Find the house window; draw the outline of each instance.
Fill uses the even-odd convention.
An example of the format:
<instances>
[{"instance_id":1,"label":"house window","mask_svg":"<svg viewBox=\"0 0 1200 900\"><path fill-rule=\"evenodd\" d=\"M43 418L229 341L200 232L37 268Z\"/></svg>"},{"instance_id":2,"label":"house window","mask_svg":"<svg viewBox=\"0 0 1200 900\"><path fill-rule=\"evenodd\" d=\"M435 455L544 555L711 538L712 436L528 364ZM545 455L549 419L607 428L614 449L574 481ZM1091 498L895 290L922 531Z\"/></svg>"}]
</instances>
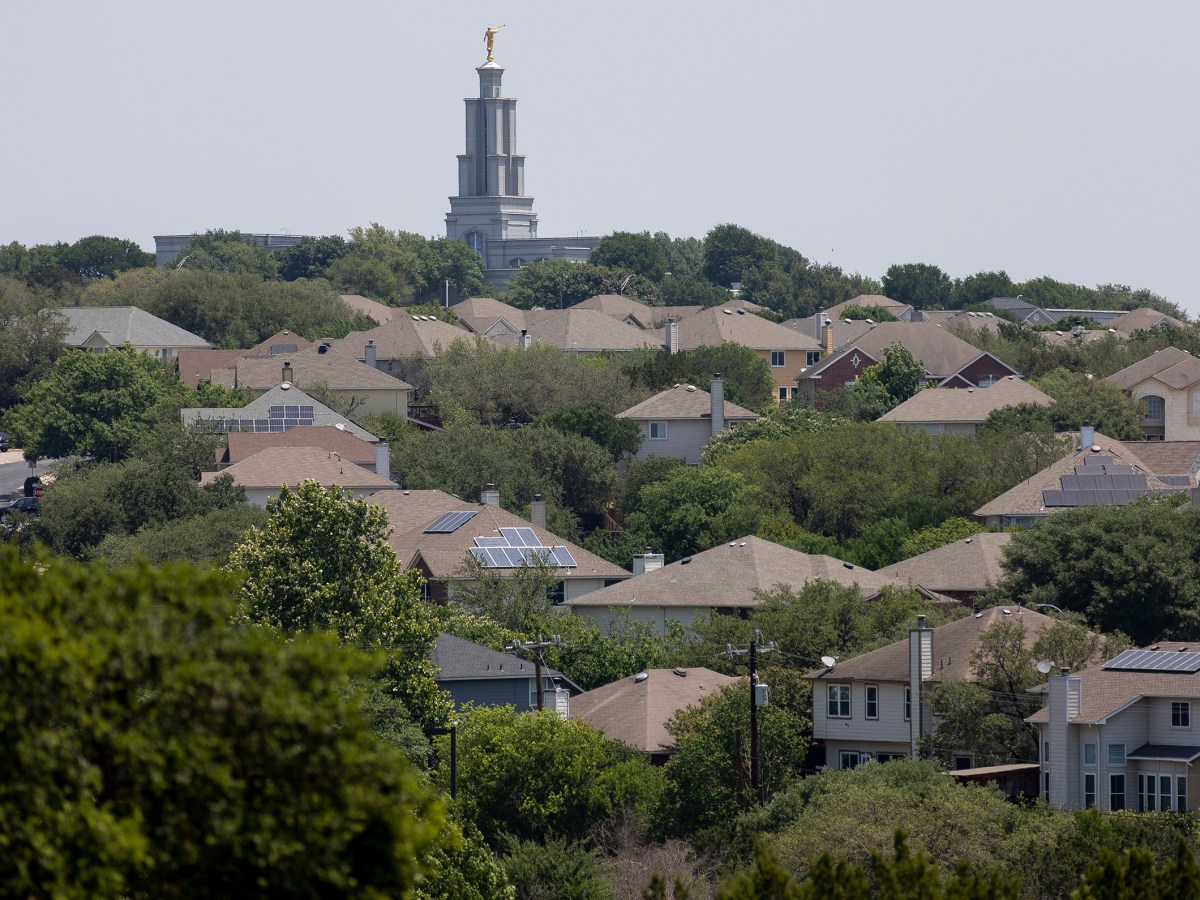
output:
<instances>
[{"instance_id":1,"label":"house window","mask_svg":"<svg viewBox=\"0 0 1200 900\"><path fill-rule=\"evenodd\" d=\"M1172 810L1172 777L1168 775L1151 774L1138 774L1138 784L1139 806L1140 810L1146 812L1162 811L1167 812Z\"/></svg>"},{"instance_id":2,"label":"house window","mask_svg":"<svg viewBox=\"0 0 1200 900\"><path fill-rule=\"evenodd\" d=\"M973 757L969 755L956 755L954 758L954 767L956 771L959 771L972 768L974 764Z\"/></svg>"},{"instance_id":3,"label":"house window","mask_svg":"<svg viewBox=\"0 0 1200 900\"><path fill-rule=\"evenodd\" d=\"M164 359L168 359L174 356L174 352L172 348L163 348L160 355Z\"/></svg>"},{"instance_id":4,"label":"house window","mask_svg":"<svg viewBox=\"0 0 1200 900\"><path fill-rule=\"evenodd\" d=\"M1094 743L1086 743L1083 745L1084 757L1084 761L1085 765L1095 765L1097 760L1097 745Z\"/></svg>"},{"instance_id":5,"label":"house window","mask_svg":"<svg viewBox=\"0 0 1200 900\"><path fill-rule=\"evenodd\" d=\"M788 398L788 387L779 387L777 392L779 401L786 401Z\"/></svg>"},{"instance_id":6,"label":"house window","mask_svg":"<svg viewBox=\"0 0 1200 900\"><path fill-rule=\"evenodd\" d=\"M1050 741L1043 741L1043 763L1050 763Z\"/></svg>"},{"instance_id":7,"label":"house window","mask_svg":"<svg viewBox=\"0 0 1200 900\"><path fill-rule=\"evenodd\" d=\"M1143 398L1146 404L1146 413L1145 418L1149 420L1163 420L1165 416L1165 406L1163 398L1155 395L1149 395Z\"/></svg>"},{"instance_id":8,"label":"house window","mask_svg":"<svg viewBox=\"0 0 1200 900\"><path fill-rule=\"evenodd\" d=\"M652 440L663 440L667 439L668 431L667 422L663 421L653 422L649 422L649 438Z\"/></svg>"},{"instance_id":9,"label":"house window","mask_svg":"<svg viewBox=\"0 0 1200 900\"><path fill-rule=\"evenodd\" d=\"M1115 811L1123 810L1126 808L1125 799L1125 776L1122 774L1110 774L1109 809Z\"/></svg>"},{"instance_id":10,"label":"house window","mask_svg":"<svg viewBox=\"0 0 1200 900\"><path fill-rule=\"evenodd\" d=\"M978 387L983 388L987 388L995 384L997 380L994 376L989 375L982 378L978 383Z\"/></svg>"},{"instance_id":11,"label":"house window","mask_svg":"<svg viewBox=\"0 0 1200 900\"><path fill-rule=\"evenodd\" d=\"M839 768L843 770L857 767L862 759L858 751L841 751L839 754Z\"/></svg>"},{"instance_id":12,"label":"house window","mask_svg":"<svg viewBox=\"0 0 1200 900\"><path fill-rule=\"evenodd\" d=\"M785 351L778 351L772 350L770 353L770 363L771 367L781 367L785 366Z\"/></svg>"},{"instance_id":13,"label":"house window","mask_svg":"<svg viewBox=\"0 0 1200 900\"><path fill-rule=\"evenodd\" d=\"M832 718L849 718L851 714L851 707L850 684L829 684L828 689L828 716Z\"/></svg>"},{"instance_id":14,"label":"house window","mask_svg":"<svg viewBox=\"0 0 1200 900\"><path fill-rule=\"evenodd\" d=\"M565 581L560 580L546 590L546 598L552 605L557 606L562 604L565 600Z\"/></svg>"},{"instance_id":15,"label":"house window","mask_svg":"<svg viewBox=\"0 0 1200 900\"><path fill-rule=\"evenodd\" d=\"M819 362L821 358L821 351L817 350L806 351L806 366L812 366Z\"/></svg>"},{"instance_id":16,"label":"house window","mask_svg":"<svg viewBox=\"0 0 1200 900\"><path fill-rule=\"evenodd\" d=\"M1111 744L1107 745L1107 755L1108 765L1113 766L1125 766L1125 744L1120 744Z\"/></svg>"},{"instance_id":17,"label":"house window","mask_svg":"<svg viewBox=\"0 0 1200 900\"><path fill-rule=\"evenodd\" d=\"M1086 773L1084 777L1084 804L1085 808L1093 808L1096 804L1096 775L1093 773Z\"/></svg>"},{"instance_id":18,"label":"house window","mask_svg":"<svg viewBox=\"0 0 1200 900\"><path fill-rule=\"evenodd\" d=\"M878 698L878 686L873 684L867 684L865 687L865 718L870 719L879 719Z\"/></svg>"},{"instance_id":19,"label":"house window","mask_svg":"<svg viewBox=\"0 0 1200 900\"><path fill-rule=\"evenodd\" d=\"M1182 813L1188 811L1187 785L1187 778L1184 776L1176 776L1176 811Z\"/></svg>"},{"instance_id":20,"label":"house window","mask_svg":"<svg viewBox=\"0 0 1200 900\"><path fill-rule=\"evenodd\" d=\"M911 687L905 687L904 692L904 721L910 721L911 717Z\"/></svg>"},{"instance_id":21,"label":"house window","mask_svg":"<svg viewBox=\"0 0 1200 900\"><path fill-rule=\"evenodd\" d=\"M1173 701L1171 704L1171 723L1173 727L1190 728L1190 702L1186 701Z\"/></svg>"},{"instance_id":22,"label":"house window","mask_svg":"<svg viewBox=\"0 0 1200 900\"><path fill-rule=\"evenodd\" d=\"M1044 798L1048 803L1050 800L1050 772L1043 773L1043 794Z\"/></svg>"}]
</instances>

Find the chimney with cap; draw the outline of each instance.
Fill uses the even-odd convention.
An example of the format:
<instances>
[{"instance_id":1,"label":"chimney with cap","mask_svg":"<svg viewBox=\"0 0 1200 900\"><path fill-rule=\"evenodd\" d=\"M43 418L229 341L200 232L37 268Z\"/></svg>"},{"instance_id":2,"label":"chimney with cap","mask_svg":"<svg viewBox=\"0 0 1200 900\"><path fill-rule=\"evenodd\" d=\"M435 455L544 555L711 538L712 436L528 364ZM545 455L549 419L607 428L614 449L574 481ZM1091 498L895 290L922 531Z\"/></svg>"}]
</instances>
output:
<instances>
[{"instance_id":1,"label":"chimney with cap","mask_svg":"<svg viewBox=\"0 0 1200 900\"><path fill-rule=\"evenodd\" d=\"M294 372L290 361L284 361L282 368L282 381L285 382L292 383L294 379Z\"/></svg>"},{"instance_id":2,"label":"chimney with cap","mask_svg":"<svg viewBox=\"0 0 1200 900\"><path fill-rule=\"evenodd\" d=\"M724 385L720 373L715 373L710 383L711 434L715 436L721 433L725 429L724 412Z\"/></svg>"},{"instance_id":3,"label":"chimney with cap","mask_svg":"<svg viewBox=\"0 0 1200 900\"><path fill-rule=\"evenodd\" d=\"M485 505L500 506L500 495L494 484L489 482L484 487L481 493L480 502Z\"/></svg>"},{"instance_id":4,"label":"chimney with cap","mask_svg":"<svg viewBox=\"0 0 1200 900\"><path fill-rule=\"evenodd\" d=\"M542 529L546 529L546 504L542 494L536 493L533 497L530 509L530 520L532 524Z\"/></svg>"},{"instance_id":5,"label":"chimney with cap","mask_svg":"<svg viewBox=\"0 0 1200 900\"><path fill-rule=\"evenodd\" d=\"M665 559L663 553L654 553L647 549L645 553L639 554L635 554L632 559L632 571L635 576L645 574L663 567Z\"/></svg>"},{"instance_id":6,"label":"chimney with cap","mask_svg":"<svg viewBox=\"0 0 1200 900\"><path fill-rule=\"evenodd\" d=\"M828 356L832 354L834 350L834 334L832 321L826 319L824 326L822 344L822 356Z\"/></svg>"},{"instance_id":7,"label":"chimney with cap","mask_svg":"<svg viewBox=\"0 0 1200 900\"><path fill-rule=\"evenodd\" d=\"M1087 450L1093 445L1095 432L1093 426L1088 422L1084 422L1080 429L1080 450Z\"/></svg>"},{"instance_id":8,"label":"chimney with cap","mask_svg":"<svg viewBox=\"0 0 1200 900\"><path fill-rule=\"evenodd\" d=\"M390 449L389 444L385 441L379 441L375 446L376 459L375 462L375 471L377 475L391 479L390 464Z\"/></svg>"},{"instance_id":9,"label":"chimney with cap","mask_svg":"<svg viewBox=\"0 0 1200 900\"><path fill-rule=\"evenodd\" d=\"M673 319L668 319L665 331L665 345L666 349L669 354L675 354L679 352L679 327L677 322Z\"/></svg>"},{"instance_id":10,"label":"chimney with cap","mask_svg":"<svg viewBox=\"0 0 1200 900\"><path fill-rule=\"evenodd\" d=\"M364 355L364 362L373 368L377 368L377 348L374 340L370 338L365 346Z\"/></svg>"},{"instance_id":11,"label":"chimney with cap","mask_svg":"<svg viewBox=\"0 0 1200 900\"><path fill-rule=\"evenodd\" d=\"M822 341L823 337L822 329L827 317L826 316L824 308L822 307L817 312L814 325L815 331L815 335L814 336L818 342Z\"/></svg>"},{"instance_id":12,"label":"chimney with cap","mask_svg":"<svg viewBox=\"0 0 1200 900\"><path fill-rule=\"evenodd\" d=\"M521 349L529 349L531 345L531 337L526 329L521 329L520 334L520 345Z\"/></svg>"}]
</instances>

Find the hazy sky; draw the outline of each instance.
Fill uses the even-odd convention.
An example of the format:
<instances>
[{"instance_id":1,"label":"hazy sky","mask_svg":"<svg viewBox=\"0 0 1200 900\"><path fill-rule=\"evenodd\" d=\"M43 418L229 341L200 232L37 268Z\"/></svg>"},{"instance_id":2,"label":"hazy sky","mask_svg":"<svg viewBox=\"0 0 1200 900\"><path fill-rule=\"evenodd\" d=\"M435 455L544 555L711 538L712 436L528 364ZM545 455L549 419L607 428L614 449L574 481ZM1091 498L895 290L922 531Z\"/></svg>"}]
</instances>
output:
<instances>
[{"instance_id":1,"label":"hazy sky","mask_svg":"<svg viewBox=\"0 0 1200 900\"><path fill-rule=\"evenodd\" d=\"M1200 297L1194 286L1200 219L1200 57L1195 48L1200 8L1191 3L1041 2L688 2L609 0L603 3L355 2L19 2L7 0L0 11L0 81L6 128L0 142L0 243L69 241L97 233L130 238L152 251L154 235L219 228L326 235L373 222L430 235L442 234L464 141L462 98L477 95L485 25L505 23L495 45L507 96L518 97L518 143L543 237L647 230L700 238L714 225L732 221L848 271L880 276L892 262L934 262L954 277L1002 267L1016 280L1043 275L1090 285L1115 281L1154 290L1197 314Z\"/></svg>"}]
</instances>

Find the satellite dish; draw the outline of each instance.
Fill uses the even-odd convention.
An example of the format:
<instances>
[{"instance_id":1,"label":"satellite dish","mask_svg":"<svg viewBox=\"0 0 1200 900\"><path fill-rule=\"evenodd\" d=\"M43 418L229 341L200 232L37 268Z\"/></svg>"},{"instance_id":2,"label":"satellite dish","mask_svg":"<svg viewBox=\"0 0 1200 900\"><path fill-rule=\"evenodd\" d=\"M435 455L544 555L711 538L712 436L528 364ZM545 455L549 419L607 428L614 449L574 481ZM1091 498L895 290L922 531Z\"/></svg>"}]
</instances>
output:
<instances>
[{"instance_id":1,"label":"satellite dish","mask_svg":"<svg viewBox=\"0 0 1200 900\"><path fill-rule=\"evenodd\" d=\"M821 657L821 663L828 668L832 668L836 664L836 660L834 657L826 655Z\"/></svg>"},{"instance_id":2,"label":"satellite dish","mask_svg":"<svg viewBox=\"0 0 1200 900\"><path fill-rule=\"evenodd\" d=\"M1054 660L1044 659L1046 660L1041 660L1036 663L1036 668L1039 673L1045 675L1050 673L1054 666Z\"/></svg>"}]
</instances>

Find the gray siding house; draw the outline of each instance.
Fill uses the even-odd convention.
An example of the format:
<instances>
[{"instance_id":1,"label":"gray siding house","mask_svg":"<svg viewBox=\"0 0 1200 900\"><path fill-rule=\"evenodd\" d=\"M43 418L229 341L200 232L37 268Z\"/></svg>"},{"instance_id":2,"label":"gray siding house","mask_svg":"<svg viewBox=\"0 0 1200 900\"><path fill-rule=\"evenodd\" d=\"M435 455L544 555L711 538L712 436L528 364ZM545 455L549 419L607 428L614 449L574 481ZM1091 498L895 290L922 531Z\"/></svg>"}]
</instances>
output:
<instances>
[{"instance_id":1,"label":"gray siding house","mask_svg":"<svg viewBox=\"0 0 1200 900\"><path fill-rule=\"evenodd\" d=\"M435 678L437 685L449 694L456 708L468 703L484 706L512 705L518 712L537 708L537 684L534 663L512 654L502 652L444 633L438 634L432 656L433 662L439 671ZM582 688L557 670L543 668L543 708L557 710L563 717L567 715L569 698L582 693Z\"/></svg>"},{"instance_id":2,"label":"gray siding house","mask_svg":"<svg viewBox=\"0 0 1200 900\"><path fill-rule=\"evenodd\" d=\"M724 400L724 381L717 375L711 380L709 393L691 385L677 385L617 414L617 418L630 419L638 423L644 441L634 458L643 460L652 456L679 458L691 465L700 465L703 447L711 437L739 423L760 418L756 413Z\"/></svg>"}]
</instances>

